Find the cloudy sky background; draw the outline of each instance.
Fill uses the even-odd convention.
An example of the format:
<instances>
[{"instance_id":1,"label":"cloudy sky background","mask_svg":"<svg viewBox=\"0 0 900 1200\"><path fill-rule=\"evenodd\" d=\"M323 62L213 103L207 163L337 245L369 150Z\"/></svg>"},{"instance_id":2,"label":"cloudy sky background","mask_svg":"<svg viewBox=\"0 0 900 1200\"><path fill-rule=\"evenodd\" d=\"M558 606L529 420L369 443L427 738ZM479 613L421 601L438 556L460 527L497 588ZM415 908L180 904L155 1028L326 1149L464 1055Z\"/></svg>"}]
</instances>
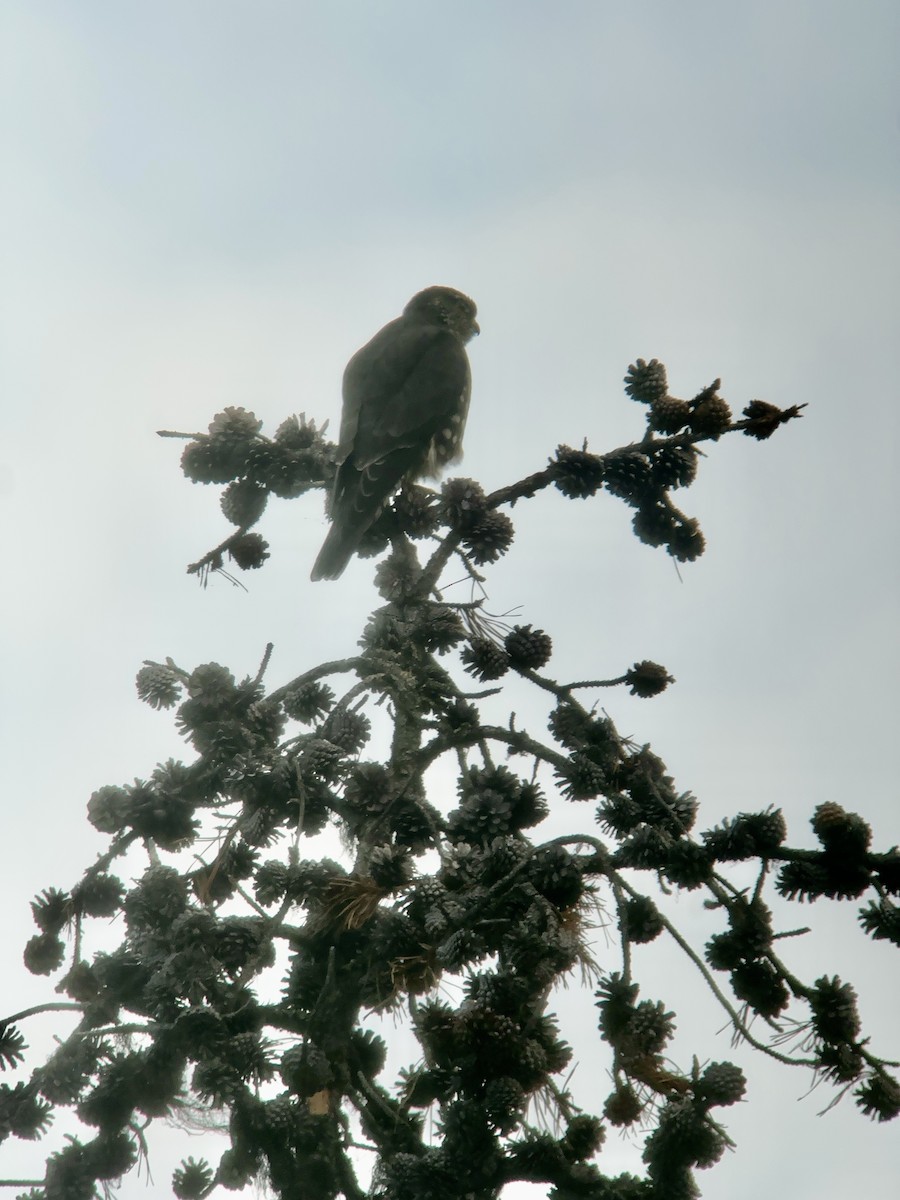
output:
<instances>
[{"instance_id":1,"label":"cloudy sky background","mask_svg":"<svg viewBox=\"0 0 900 1200\"><path fill-rule=\"evenodd\" d=\"M317 661L350 653L374 599L370 563L354 563L338 583L310 585L307 572L326 528L320 497L273 503L261 526L274 558L240 590L217 578L203 591L183 569L228 533L214 489L189 484L179 473L180 444L155 438L157 428L201 430L224 405L245 405L273 428L292 411L338 422L340 374L349 355L424 285L448 282L476 298L483 333L470 350L475 382L463 470L493 489L541 467L560 441L604 450L641 436L642 411L622 394L621 377L637 355L665 361L674 393L690 396L718 375L735 411L754 397L810 408L768 444L734 436L714 448L683 503L707 533L708 553L677 575L668 557L633 540L628 509L609 496L579 505L548 494L516 509L517 543L487 582L491 611L513 610L555 636L555 677L614 676L645 656L667 664L679 685L651 703L607 693L598 697L625 733L654 744L682 787L699 795L702 829L739 810L783 807L794 844L812 845L807 819L816 803L835 799L871 819L878 849L898 841L893 763L897 721L898 186L900 9L890 0L649 3L386 0L378 4L214 0L127 5L6 0L0 15L3 227L0 488L4 530L2 764L6 859L0 882L6 1012L52 997L52 986L16 966L31 927L26 902L46 885L69 886L104 845L83 814L95 787L148 775L157 761L184 753L170 719L137 703L132 679L143 658L225 662L238 676L254 673L268 640L276 646L267 679L276 687ZM700 1178L707 1200L890 1194L897 1130L870 1126L850 1101L819 1118L832 1093L805 1096L810 1077L733 1048L707 995L682 958L655 946L647 953L644 994L679 1011L674 1059L734 1058L748 1070L751 1102L724 1114L739 1150ZM783 917L818 932L784 951L804 979L835 972L855 983L875 1052L900 1057L892 1005L899 980L890 950L857 932L853 908L820 904ZM589 995L562 998L580 1066L573 1085L588 1105L608 1091ZM205 1153L198 1139L154 1158L155 1189L130 1178L121 1197L167 1194L169 1171L182 1153ZM3 1145L0 1178L43 1173L36 1147ZM712 930L698 894L684 894L673 911L701 940ZM634 1147L612 1134L602 1162L611 1171L636 1166ZM555 830L590 825L588 807L564 811ZM600 939L597 957L613 970L618 958ZM520 1185L512 1200L543 1194Z\"/></svg>"}]
</instances>

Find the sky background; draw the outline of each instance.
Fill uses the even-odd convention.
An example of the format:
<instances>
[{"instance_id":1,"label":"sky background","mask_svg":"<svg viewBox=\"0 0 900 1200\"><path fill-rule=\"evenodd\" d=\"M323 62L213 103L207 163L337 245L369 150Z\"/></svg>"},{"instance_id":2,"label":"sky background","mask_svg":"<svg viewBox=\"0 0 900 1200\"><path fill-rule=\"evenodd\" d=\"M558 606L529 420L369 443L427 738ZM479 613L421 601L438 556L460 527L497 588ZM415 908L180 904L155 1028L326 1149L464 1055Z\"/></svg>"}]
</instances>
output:
<instances>
[{"instance_id":1,"label":"sky background","mask_svg":"<svg viewBox=\"0 0 900 1200\"><path fill-rule=\"evenodd\" d=\"M736 412L752 398L810 407L767 444L735 436L714 447L682 506L701 521L709 549L682 570L631 536L629 509L605 494L581 505L548 493L514 510L516 544L488 579L489 608L549 630L556 678L613 677L643 657L665 663L678 685L651 702L597 694L624 733L651 744L701 802L700 829L739 811L781 806L794 844L813 845L807 821L815 804L832 799L870 818L880 850L899 841L894 762L898 715L897 377L900 8L891 0L633 3L516 0L300 3L161 0L147 5L6 0L0 11L2 301L0 486L4 556L0 765L6 852L0 887L5 1012L55 996L17 963L31 926L27 901L46 886L69 887L105 844L84 818L94 788L146 776L158 761L186 753L170 718L137 703L132 679L143 658L225 662L238 676L254 673L269 640L273 688L321 660L350 654L375 598L370 563L353 563L339 582L310 584L307 573L326 529L320 496L272 504L261 525L273 557L241 590L216 577L204 591L184 568L228 534L215 489L191 485L179 474L180 443L157 439L156 429L201 430L227 404L255 410L270 433L293 411L338 423L341 373L350 354L427 284L449 283L476 298L483 335L470 348L474 384L463 471L493 489L541 468L560 441L603 451L641 436L643 410L622 394L622 375L637 356L665 361L673 393L689 397L717 376ZM699 1178L706 1200L894 1195L897 1129L870 1125L849 1099L821 1118L832 1092L807 1093L811 1078L730 1046L727 1030L688 963L656 942L637 963L645 995L679 1012L673 1059L732 1058L747 1070L750 1101L722 1114L739 1149ZM899 979L890 948L863 939L851 906L819 904L783 916L816 932L785 947L801 978L837 973L856 984L875 1052L900 1058L894 1007ZM560 1000L579 1066L572 1085L588 1106L609 1091L590 995L571 989ZM183 1153L217 1153L165 1137L146 1177L123 1184L122 1200L168 1192L169 1171ZM0 1178L42 1175L43 1152L59 1144L60 1124L39 1147L7 1143L0 1150ZM714 928L697 892L676 899L673 913L701 942ZM635 1146L612 1133L599 1162L607 1170L637 1167ZM555 802L553 832L591 827L589 810ZM26 1027L26 1035L49 1039L55 1017ZM598 938L598 959L616 970L617 952ZM544 1190L518 1185L508 1197L537 1200Z\"/></svg>"}]
</instances>

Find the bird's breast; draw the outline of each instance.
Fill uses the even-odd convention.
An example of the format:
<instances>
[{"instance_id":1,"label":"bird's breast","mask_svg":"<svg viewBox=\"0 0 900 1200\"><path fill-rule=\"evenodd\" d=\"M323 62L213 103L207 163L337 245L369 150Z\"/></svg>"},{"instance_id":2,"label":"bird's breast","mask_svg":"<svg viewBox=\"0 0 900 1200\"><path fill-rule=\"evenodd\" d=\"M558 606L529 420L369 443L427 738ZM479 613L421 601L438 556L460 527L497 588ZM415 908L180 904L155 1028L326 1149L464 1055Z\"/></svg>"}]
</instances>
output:
<instances>
[{"instance_id":1,"label":"bird's breast","mask_svg":"<svg viewBox=\"0 0 900 1200\"><path fill-rule=\"evenodd\" d=\"M467 412L463 410L449 416L447 422L434 434L428 447L420 475L425 478L437 476L445 466L462 458L462 440Z\"/></svg>"}]
</instances>

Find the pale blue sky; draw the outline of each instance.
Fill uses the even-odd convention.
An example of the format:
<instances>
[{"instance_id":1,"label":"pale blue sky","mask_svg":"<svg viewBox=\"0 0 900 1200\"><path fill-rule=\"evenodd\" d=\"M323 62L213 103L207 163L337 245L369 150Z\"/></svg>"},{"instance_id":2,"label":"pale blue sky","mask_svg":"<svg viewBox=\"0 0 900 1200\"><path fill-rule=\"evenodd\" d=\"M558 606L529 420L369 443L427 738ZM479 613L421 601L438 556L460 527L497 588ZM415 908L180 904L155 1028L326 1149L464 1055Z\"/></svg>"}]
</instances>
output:
<instances>
[{"instance_id":1,"label":"pale blue sky","mask_svg":"<svg viewBox=\"0 0 900 1200\"><path fill-rule=\"evenodd\" d=\"M2 140L0 323L0 483L6 564L1 737L8 844L26 847L0 880L8 961L30 933L26 900L43 886L70 884L103 843L83 818L93 788L147 774L158 760L183 751L168 718L137 705L132 676L144 657L226 662L237 674L252 673L271 639L273 687L320 659L348 653L374 600L368 563L353 565L339 583L310 585L307 572L326 528L319 498L274 505L262 524L275 556L243 593L218 580L201 592L183 568L226 534L214 490L189 486L178 473L178 445L154 438L158 427L200 429L228 403L255 409L271 429L292 410L338 420L340 375L348 356L425 284L450 283L476 298L483 334L471 348L474 388L463 471L494 487L541 467L560 440L602 450L641 435L641 411L622 395L621 378L635 356L663 358L675 393L690 395L718 375L735 410L757 395L778 404L809 403L805 419L762 446L737 437L715 448L683 502L707 532L708 554L677 577L667 557L633 541L628 510L608 497L578 506L552 496L516 508L517 543L487 584L494 612L514 607L555 636L557 675L614 674L645 656L667 663L679 685L652 704L608 694L602 701L626 732L655 744L682 786L700 796L702 828L737 810L782 805L795 842L809 843L808 813L828 798L870 815L881 847L899 841L892 761L898 714L897 388L900 8L891 2L632 3L412 2L297 3L161 0L150 5L7 0L0 13L0 136ZM764 1190L805 1200L841 1193L887 1197L897 1134L869 1126L848 1101L822 1119L823 1091L798 1103L809 1082L733 1050L674 958L647 985L680 1012L681 1056L736 1057L748 1068L751 1102L726 1114L739 1151L701 1178L706 1200L750 1200ZM818 906L791 916L820 926L819 940L791 948L807 977L835 970L860 985L863 1019L886 1055L900 1056L885 977L896 968L887 949L855 934L853 914ZM4 978L14 1008L47 996L48 985L12 970ZM0 1177L26 1169L34 1148L0 1149ZM676 915L703 929L697 897L683 896ZM584 1053L586 1101L601 1058ZM593 1010L570 1013L590 1045ZM124 1200L148 1194L141 1180L121 1189ZM155 1183L168 1179L164 1147Z\"/></svg>"}]
</instances>

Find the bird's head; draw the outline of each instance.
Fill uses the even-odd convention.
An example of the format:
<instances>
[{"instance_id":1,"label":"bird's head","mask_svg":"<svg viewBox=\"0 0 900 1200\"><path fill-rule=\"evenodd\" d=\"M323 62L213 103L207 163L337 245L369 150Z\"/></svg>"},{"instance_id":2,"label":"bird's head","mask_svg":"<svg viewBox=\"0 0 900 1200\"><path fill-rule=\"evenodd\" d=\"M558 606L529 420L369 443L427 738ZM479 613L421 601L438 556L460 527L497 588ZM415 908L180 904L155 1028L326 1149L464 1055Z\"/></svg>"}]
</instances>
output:
<instances>
[{"instance_id":1,"label":"bird's head","mask_svg":"<svg viewBox=\"0 0 900 1200\"><path fill-rule=\"evenodd\" d=\"M432 286L416 294L409 302L404 310L404 316L414 316L432 323L446 326L464 343L479 333L480 329L476 319L476 305L470 298L455 289L443 286Z\"/></svg>"}]
</instances>

